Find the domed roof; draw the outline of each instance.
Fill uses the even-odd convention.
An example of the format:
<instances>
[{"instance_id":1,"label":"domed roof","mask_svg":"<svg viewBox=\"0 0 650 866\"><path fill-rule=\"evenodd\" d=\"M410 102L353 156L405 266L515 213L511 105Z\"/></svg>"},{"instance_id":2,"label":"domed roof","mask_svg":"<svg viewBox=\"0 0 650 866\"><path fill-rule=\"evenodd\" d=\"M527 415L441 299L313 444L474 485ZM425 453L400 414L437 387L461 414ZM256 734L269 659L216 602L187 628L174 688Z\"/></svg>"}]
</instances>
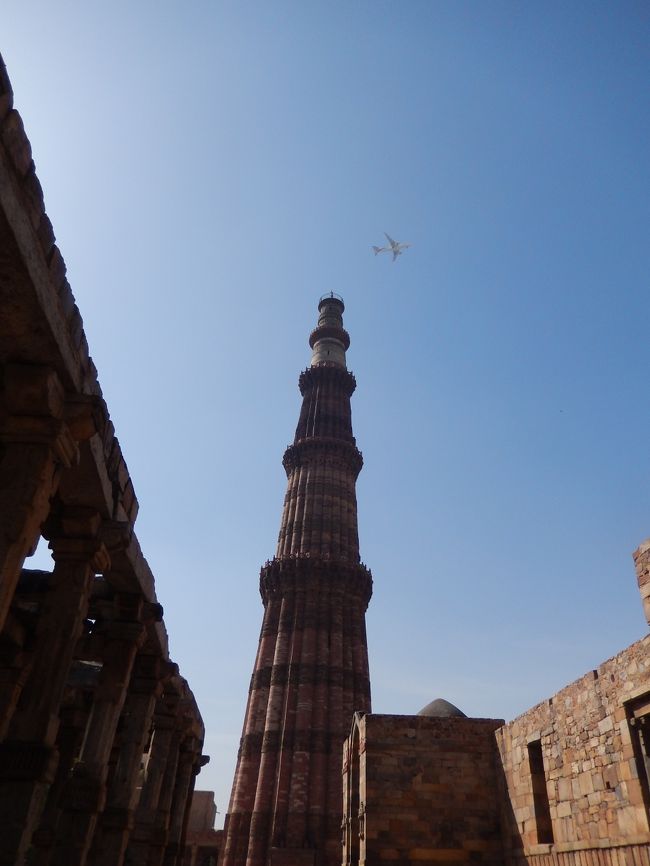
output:
<instances>
[{"instance_id":1,"label":"domed roof","mask_svg":"<svg viewBox=\"0 0 650 866\"><path fill-rule=\"evenodd\" d=\"M442 717L462 717L466 718L466 714L445 699L437 698L428 704L418 712L417 716Z\"/></svg>"}]
</instances>

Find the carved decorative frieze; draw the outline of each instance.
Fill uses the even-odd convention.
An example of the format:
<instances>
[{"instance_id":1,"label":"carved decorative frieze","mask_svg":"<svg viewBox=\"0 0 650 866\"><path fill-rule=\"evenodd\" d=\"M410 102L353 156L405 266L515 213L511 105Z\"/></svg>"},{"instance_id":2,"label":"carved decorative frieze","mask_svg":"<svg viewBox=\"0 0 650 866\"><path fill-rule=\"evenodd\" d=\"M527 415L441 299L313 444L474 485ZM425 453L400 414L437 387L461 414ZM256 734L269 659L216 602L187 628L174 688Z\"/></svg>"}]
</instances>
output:
<instances>
[{"instance_id":1,"label":"carved decorative frieze","mask_svg":"<svg viewBox=\"0 0 650 866\"><path fill-rule=\"evenodd\" d=\"M265 602L273 595L286 595L302 591L316 592L330 594L342 593L348 598L357 597L367 606L372 594L372 576L370 571L364 564L352 564L310 556L306 554L271 560L260 571L260 594Z\"/></svg>"},{"instance_id":2,"label":"carved decorative frieze","mask_svg":"<svg viewBox=\"0 0 650 866\"><path fill-rule=\"evenodd\" d=\"M337 365L332 364L330 365L323 364L316 366L312 366L303 371L300 375L299 380L299 387L301 395L304 396L307 391L317 385L321 384L325 381L329 381L341 387L344 395L349 398L354 392L356 388L356 379L353 373Z\"/></svg>"},{"instance_id":3,"label":"carved decorative frieze","mask_svg":"<svg viewBox=\"0 0 650 866\"><path fill-rule=\"evenodd\" d=\"M339 466L343 469L353 471L355 480L363 467L363 458L361 453L355 445L349 442L334 438L320 437L316 438L302 439L287 447L283 457L283 465L288 476L295 470L306 465L324 465Z\"/></svg>"}]
</instances>

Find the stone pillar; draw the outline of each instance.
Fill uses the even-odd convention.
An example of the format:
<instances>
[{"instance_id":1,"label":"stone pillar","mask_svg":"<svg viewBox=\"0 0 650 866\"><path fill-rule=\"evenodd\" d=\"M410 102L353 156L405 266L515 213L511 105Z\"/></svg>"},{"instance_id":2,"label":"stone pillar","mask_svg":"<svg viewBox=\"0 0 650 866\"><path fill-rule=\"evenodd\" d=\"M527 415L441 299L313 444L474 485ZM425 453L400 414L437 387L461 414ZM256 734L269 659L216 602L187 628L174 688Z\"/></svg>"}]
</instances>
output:
<instances>
[{"instance_id":1,"label":"stone pillar","mask_svg":"<svg viewBox=\"0 0 650 866\"><path fill-rule=\"evenodd\" d=\"M136 653L146 633L141 620L143 601L142 596L118 594L113 599L115 619L107 625L104 636L103 664L96 689L80 756L64 788L61 798L61 813L57 826L54 850L50 861L53 866L84 866L99 814L103 811L106 799L106 784L110 756L120 715L125 701Z\"/></svg>"},{"instance_id":2,"label":"stone pillar","mask_svg":"<svg viewBox=\"0 0 650 866\"><path fill-rule=\"evenodd\" d=\"M105 547L94 537L101 521L96 512L77 508L61 516L60 534L49 542L55 562L51 591L46 593L36 632L36 647L31 672L12 720L8 737L0 746L0 866L22 866L32 835L40 820L48 790L54 778L58 760L55 744L59 726L59 712L67 676L87 611L93 575L108 568L109 561Z\"/></svg>"},{"instance_id":3,"label":"stone pillar","mask_svg":"<svg viewBox=\"0 0 650 866\"><path fill-rule=\"evenodd\" d=\"M159 700L154 716L154 731L143 785L135 817L135 823L127 848L126 859L130 866L152 866L159 863L167 840L167 822L160 819L168 815L176 772L181 736L178 727L179 697L170 687Z\"/></svg>"},{"instance_id":4,"label":"stone pillar","mask_svg":"<svg viewBox=\"0 0 650 866\"><path fill-rule=\"evenodd\" d=\"M56 374L48 368L30 365L7 364L3 369L4 409L0 423L0 444L4 447L0 463L0 631L4 626L25 557L35 547L42 523L49 514L50 500L57 488L61 470L75 464L78 459L77 444L64 420L65 404L63 388Z\"/></svg>"},{"instance_id":5,"label":"stone pillar","mask_svg":"<svg viewBox=\"0 0 650 866\"><path fill-rule=\"evenodd\" d=\"M644 611L648 623L650 626L650 539L646 539L638 548L633 555L635 563L636 573Z\"/></svg>"},{"instance_id":6,"label":"stone pillar","mask_svg":"<svg viewBox=\"0 0 650 866\"><path fill-rule=\"evenodd\" d=\"M198 848L192 850L187 848L187 838L190 815L196 782L196 778L200 772L201 768L209 763L209 756L200 754L202 747L202 742L193 769L191 783L186 799L182 827L182 833L180 843L180 853L177 862L177 866L187 866L188 859L190 866L197 856Z\"/></svg>"},{"instance_id":7,"label":"stone pillar","mask_svg":"<svg viewBox=\"0 0 650 866\"><path fill-rule=\"evenodd\" d=\"M69 677L66 690L67 694L62 705L60 715L60 723L56 746L58 753L58 766L55 778L49 789L46 803L39 826L33 835L29 856L29 866L49 866L56 835L56 829L60 813L60 799L75 761L80 752L90 712L91 700L87 689L75 682L72 689ZM72 678L76 680L73 661Z\"/></svg>"},{"instance_id":8,"label":"stone pillar","mask_svg":"<svg viewBox=\"0 0 650 866\"><path fill-rule=\"evenodd\" d=\"M114 773L108 791L106 805L96 832L90 861L95 866L122 866L126 849L134 823L134 813L139 791L138 785L143 754L150 735L156 701L160 697L164 677L170 675L176 666L164 662L158 657L140 652L136 658L127 696L122 713L118 745L119 753Z\"/></svg>"},{"instance_id":9,"label":"stone pillar","mask_svg":"<svg viewBox=\"0 0 650 866\"><path fill-rule=\"evenodd\" d=\"M196 737L190 736L182 742L180 750L170 815L167 842L162 862L164 866L176 866L181 863L181 858L184 842L184 832L196 776L200 769L198 762L201 751L201 743Z\"/></svg>"},{"instance_id":10,"label":"stone pillar","mask_svg":"<svg viewBox=\"0 0 650 866\"><path fill-rule=\"evenodd\" d=\"M148 862L149 866L162 866L165 850L169 837L169 831L173 799L181 754L180 750L182 741L184 737L184 732L179 719L179 724L172 734L171 744L157 808L154 818L149 848L149 857Z\"/></svg>"}]
</instances>

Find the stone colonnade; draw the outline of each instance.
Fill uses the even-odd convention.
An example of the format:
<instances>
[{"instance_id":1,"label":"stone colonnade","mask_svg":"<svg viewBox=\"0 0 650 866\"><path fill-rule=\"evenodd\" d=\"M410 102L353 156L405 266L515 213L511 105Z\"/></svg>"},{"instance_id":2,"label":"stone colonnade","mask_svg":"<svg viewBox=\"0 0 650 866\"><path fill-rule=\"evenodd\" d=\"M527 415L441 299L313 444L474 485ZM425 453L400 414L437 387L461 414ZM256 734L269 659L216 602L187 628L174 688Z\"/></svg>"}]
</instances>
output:
<instances>
[{"instance_id":1,"label":"stone colonnade","mask_svg":"<svg viewBox=\"0 0 650 866\"><path fill-rule=\"evenodd\" d=\"M150 568L143 556L133 528L139 504L100 387L50 221L47 216L28 141L0 58L0 435L0 866L121 866L175 866L180 863L195 777L207 759L202 754L204 727L191 690L169 658L167 638ZM25 570L24 564L42 537L47 540L53 559L52 571Z\"/></svg>"}]
</instances>

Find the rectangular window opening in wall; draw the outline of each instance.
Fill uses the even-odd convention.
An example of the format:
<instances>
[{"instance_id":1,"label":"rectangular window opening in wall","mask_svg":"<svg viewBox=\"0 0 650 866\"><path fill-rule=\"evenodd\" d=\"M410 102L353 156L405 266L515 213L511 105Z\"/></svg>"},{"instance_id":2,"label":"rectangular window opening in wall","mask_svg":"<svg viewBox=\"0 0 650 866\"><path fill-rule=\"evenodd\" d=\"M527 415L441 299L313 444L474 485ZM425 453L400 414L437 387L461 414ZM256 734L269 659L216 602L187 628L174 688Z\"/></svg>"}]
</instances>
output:
<instances>
[{"instance_id":1,"label":"rectangular window opening in wall","mask_svg":"<svg viewBox=\"0 0 650 866\"><path fill-rule=\"evenodd\" d=\"M649 825L650 827L650 692L629 703L626 707L638 777Z\"/></svg>"},{"instance_id":2,"label":"rectangular window opening in wall","mask_svg":"<svg viewBox=\"0 0 650 866\"><path fill-rule=\"evenodd\" d=\"M537 740L528 744L528 753L532 784L533 801L538 843L553 843L554 841L546 779L541 741Z\"/></svg>"}]
</instances>

